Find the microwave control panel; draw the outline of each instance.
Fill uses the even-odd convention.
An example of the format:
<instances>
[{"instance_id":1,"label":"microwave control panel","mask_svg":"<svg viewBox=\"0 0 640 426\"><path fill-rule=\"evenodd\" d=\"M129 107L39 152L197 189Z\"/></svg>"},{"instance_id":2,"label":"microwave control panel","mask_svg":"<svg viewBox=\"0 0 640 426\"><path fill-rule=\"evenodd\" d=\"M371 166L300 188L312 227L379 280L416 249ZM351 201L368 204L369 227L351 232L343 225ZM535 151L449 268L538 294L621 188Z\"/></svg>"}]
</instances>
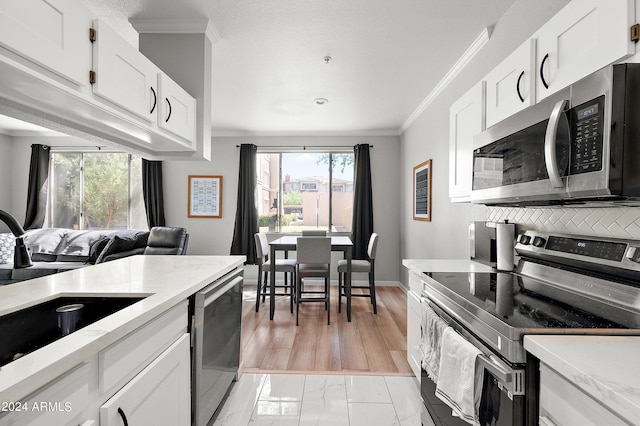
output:
<instances>
[{"instance_id":1,"label":"microwave control panel","mask_svg":"<svg viewBox=\"0 0 640 426\"><path fill-rule=\"evenodd\" d=\"M572 141L571 152L570 174L573 175L601 170L603 162L603 134L604 112L604 95L603 95L591 101L575 107L570 110L570 117Z\"/></svg>"}]
</instances>

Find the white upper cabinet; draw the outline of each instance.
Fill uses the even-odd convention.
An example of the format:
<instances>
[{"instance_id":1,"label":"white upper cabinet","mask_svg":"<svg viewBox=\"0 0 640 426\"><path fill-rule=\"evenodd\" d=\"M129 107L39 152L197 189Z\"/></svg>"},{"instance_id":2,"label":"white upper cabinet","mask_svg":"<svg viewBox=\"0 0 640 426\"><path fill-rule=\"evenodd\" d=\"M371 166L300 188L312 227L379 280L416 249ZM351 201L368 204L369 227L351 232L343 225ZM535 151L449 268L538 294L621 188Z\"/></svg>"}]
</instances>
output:
<instances>
[{"instance_id":1,"label":"white upper cabinet","mask_svg":"<svg viewBox=\"0 0 640 426\"><path fill-rule=\"evenodd\" d=\"M196 100L164 73L158 73L158 80L158 126L190 142L195 143L196 135Z\"/></svg>"},{"instance_id":2,"label":"white upper cabinet","mask_svg":"<svg viewBox=\"0 0 640 426\"><path fill-rule=\"evenodd\" d=\"M65 0L0 0L0 46L5 48L54 73L78 85L87 85L91 61L91 46L87 41L91 18L87 10L79 4Z\"/></svg>"},{"instance_id":3,"label":"white upper cabinet","mask_svg":"<svg viewBox=\"0 0 640 426\"><path fill-rule=\"evenodd\" d=\"M450 109L449 159L449 196L452 202L462 202L469 201L471 193L473 161L473 137L485 129L485 84L482 80L473 87L453 104Z\"/></svg>"},{"instance_id":4,"label":"white upper cabinet","mask_svg":"<svg viewBox=\"0 0 640 426\"><path fill-rule=\"evenodd\" d=\"M490 127L505 118L535 103L535 53L536 39L530 39L523 44L486 76L486 127Z\"/></svg>"},{"instance_id":5,"label":"white upper cabinet","mask_svg":"<svg viewBox=\"0 0 640 426\"><path fill-rule=\"evenodd\" d=\"M635 46L630 40L630 27L633 23L634 15L634 0L574 0L554 16L533 36L538 38L536 61L536 80L537 102L597 70L621 59L635 52Z\"/></svg>"},{"instance_id":6,"label":"white upper cabinet","mask_svg":"<svg viewBox=\"0 0 640 426\"><path fill-rule=\"evenodd\" d=\"M108 26L100 20L95 20L94 25L97 34L94 46L93 70L95 74L95 81L93 85L93 93L148 122L154 122L157 114L157 77L159 70L154 64Z\"/></svg>"}]
</instances>

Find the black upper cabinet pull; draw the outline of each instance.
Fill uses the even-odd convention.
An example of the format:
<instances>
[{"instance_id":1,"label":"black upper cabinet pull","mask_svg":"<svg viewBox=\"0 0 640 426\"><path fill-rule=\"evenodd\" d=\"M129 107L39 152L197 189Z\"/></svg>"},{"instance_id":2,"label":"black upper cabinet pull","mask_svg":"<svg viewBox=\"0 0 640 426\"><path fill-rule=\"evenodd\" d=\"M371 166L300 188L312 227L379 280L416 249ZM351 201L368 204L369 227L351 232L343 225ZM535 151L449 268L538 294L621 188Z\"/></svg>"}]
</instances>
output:
<instances>
[{"instance_id":1,"label":"black upper cabinet pull","mask_svg":"<svg viewBox=\"0 0 640 426\"><path fill-rule=\"evenodd\" d=\"M544 65L549 56L548 52L544 57L541 63L540 68L540 77L543 84L546 89L550 88L544 77L543 73Z\"/></svg>"},{"instance_id":2,"label":"black upper cabinet pull","mask_svg":"<svg viewBox=\"0 0 640 426\"><path fill-rule=\"evenodd\" d=\"M153 94L153 105L150 111L150 113L153 113L154 109L155 110L157 102L157 98L156 93L153 87L150 87L151 91Z\"/></svg>"},{"instance_id":3,"label":"black upper cabinet pull","mask_svg":"<svg viewBox=\"0 0 640 426\"><path fill-rule=\"evenodd\" d=\"M519 76L518 80L517 81L516 88L518 96L522 103L526 102L520 91L520 84L521 80L525 73L524 69Z\"/></svg>"},{"instance_id":4,"label":"black upper cabinet pull","mask_svg":"<svg viewBox=\"0 0 640 426\"><path fill-rule=\"evenodd\" d=\"M128 426L128 421L126 416L123 410L119 407L117 411L118 413L121 417L123 421L124 425L124 426Z\"/></svg>"},{"instance_id":5,"label":"black upper cabinet pull","mask_svg":"<svg viewBox=\"0 0 640 426\"><path fill-rule=\"evenodd\" d=\"M171 104L168 98L165 98L166 101L169 107L169 112L167 117L165 121L166 122L168 122L171 116L172 110Z\"/></svg>"}]
</instances>

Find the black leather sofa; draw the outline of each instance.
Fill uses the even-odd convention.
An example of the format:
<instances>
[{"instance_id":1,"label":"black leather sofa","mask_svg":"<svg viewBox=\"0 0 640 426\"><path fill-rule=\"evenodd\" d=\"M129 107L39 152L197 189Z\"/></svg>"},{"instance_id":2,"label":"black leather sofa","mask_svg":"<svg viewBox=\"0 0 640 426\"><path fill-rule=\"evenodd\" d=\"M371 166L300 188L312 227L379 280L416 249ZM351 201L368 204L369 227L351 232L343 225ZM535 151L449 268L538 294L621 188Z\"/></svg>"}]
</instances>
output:
<instances>
[{"instance_id":1,"label":"black leather sofa","mask_svg":"<svg viewBox=\"0 0 640 426\"><path fill-rule=\"evenodd\" d=\"M27 231L23 239L31 254L33 266L19 269L13 268L12 254L6 250L11 246L13 234L0 234L0 252L3 256L0 260L0 285L12 283L105 262L124 257L135 255L182 255L186 254L188 242L188 234L185 228L169 227L155 227L148 231L122 230L111 231L101 230L74 230L58 228L45 228Z\"/></svg>"}]
</instances>

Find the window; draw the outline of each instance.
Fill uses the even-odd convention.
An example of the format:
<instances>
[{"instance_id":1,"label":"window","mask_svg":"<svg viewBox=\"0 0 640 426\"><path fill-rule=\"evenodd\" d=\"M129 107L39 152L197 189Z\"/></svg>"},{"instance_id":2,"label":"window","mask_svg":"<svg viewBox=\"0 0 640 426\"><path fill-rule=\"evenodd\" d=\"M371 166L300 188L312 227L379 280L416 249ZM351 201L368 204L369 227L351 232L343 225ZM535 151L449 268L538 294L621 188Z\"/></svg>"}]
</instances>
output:
<instances>
[{"instance_id":1,"label":"window","mask_svg":"<svg viewBox=\"0 0 640 426\"><path fill-rule=\"evenodd\" d=\"M142 192L141 158L124 153L112 152L93 152L89 153L75 152L52 152L50 180L51 187L49 200L47 222L49 226L73 229L148 229Z\"/></svg>"},{"instance_id":2,"label":"window","mask_svg":"<svg viewBox=\"0 0 640 426\"><path fill-rule=\"evenodd\" d=\"M330 232L351 232L353 205L353 166L354 156L352 152L297 152L257 153L258 174L257 191L256 196L261 232L284 232L291 233L300 232L305 229L324 229ZM263 167L269 167L270 183L259 177L265 175Z\"/></svg>"}]
</instances>

